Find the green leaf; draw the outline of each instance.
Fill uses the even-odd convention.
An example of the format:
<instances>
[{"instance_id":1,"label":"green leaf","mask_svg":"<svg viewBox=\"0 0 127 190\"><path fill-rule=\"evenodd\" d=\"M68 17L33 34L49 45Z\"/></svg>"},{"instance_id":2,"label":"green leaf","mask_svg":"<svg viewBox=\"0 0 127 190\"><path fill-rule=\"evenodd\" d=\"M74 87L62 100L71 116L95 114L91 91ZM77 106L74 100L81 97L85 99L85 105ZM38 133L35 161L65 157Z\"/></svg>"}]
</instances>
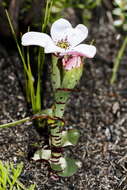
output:
<instances>
[{"instance_id":1,"label":"green leaf","mask_svg":"<svg viewBox=\"0 0 127 190\"><path fill-rule=\"evenodd\" d=\"M67 157L65 157L66 165L65 169L61 172L56 173L59 175L57 176L65 177L69 177L76 173L79 167L80 169L81 165L81 162L75 160Z\"/></svg>"},{"instance_id":2,"label":"green leaf","mask_svg":"<svg viewBox=\"0 0 127 190\"><path fill-rule=\"evenodd\" d=\"M39 160L43 159L44 160L49 160L51 157L51 150L45 149L40 149L42 150L37 150L34 155L32 159L36 161Z\"/></svg>"},{"instance_id":3,"label":"green leaf","mask_svg":"<svg viewBox=\"0 0 127 190\"><path fill-rule=\"evenodd\" d=\"M62 134L62 147L67 147L65 146L74 145L72 146L76 145L80 136L80 134L78 130L76 129L70 129L66 131L63 131Z\"/></svg>"},{"instance_id":4,"label":"green leaf","mask_svg":"<svg viewBox=\"0 0 127 190\"><path fill-rule=\"evenodd\" d=\"M59 162L55 164L51 162L50 166L51 166L52 169L59 172L64 171L64 170L67 166L67 163L64 157L61 157L59 160Z\"/></svg>"},{"instance_id":5,"label":"green leaf","mask_svg":"<svg viewBox=\"0 0 127 190\"><path fill-rule=\"evenodd\" d=\"M60 164L50 164L50 165L52 169L52 170L57 171L62 171L62 168Z\"/></svg>"}]
</instances>

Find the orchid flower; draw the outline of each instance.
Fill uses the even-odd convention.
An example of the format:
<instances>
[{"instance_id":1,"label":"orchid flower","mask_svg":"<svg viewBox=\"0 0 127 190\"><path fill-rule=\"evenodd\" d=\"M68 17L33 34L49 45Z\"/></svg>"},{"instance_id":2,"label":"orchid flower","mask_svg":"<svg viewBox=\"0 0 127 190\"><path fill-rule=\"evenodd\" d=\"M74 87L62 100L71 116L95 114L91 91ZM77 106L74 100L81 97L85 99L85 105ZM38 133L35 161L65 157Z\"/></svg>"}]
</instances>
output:
<instances>
[{"instance_id":1,"label":"orchid flower","mask_svg":"<svg viewBox=\"0 0 127 190\"><path fill-rule=\"evenodd\" d=\"M96 49L95 46L86 44L79 44L86 39L88 35L88 31L87 27L81 24L78 24L74 29L68 20L61 18L53 23L51 29L51 37L48 35L44 33L36 32L29 32L25 33L22 37L22 45L27 46L31 45L35 45L43 47L45 53L53 53L60 57L63 56L70 56L71 54L71 61L70 58L68 63L67 60L68 59L61 61L63 62L63 66L65 66L65 69L70 70L71 68L80 66L79 62L80 58L78 58L83 56L85 57L92 58L94 57L96 53ZM72 63L73 59L74 61L74 66ZM78 63L76 65L76 61L77 59ZM70 61L70 65L69 63Z\"/></svg>"}]
</instances>

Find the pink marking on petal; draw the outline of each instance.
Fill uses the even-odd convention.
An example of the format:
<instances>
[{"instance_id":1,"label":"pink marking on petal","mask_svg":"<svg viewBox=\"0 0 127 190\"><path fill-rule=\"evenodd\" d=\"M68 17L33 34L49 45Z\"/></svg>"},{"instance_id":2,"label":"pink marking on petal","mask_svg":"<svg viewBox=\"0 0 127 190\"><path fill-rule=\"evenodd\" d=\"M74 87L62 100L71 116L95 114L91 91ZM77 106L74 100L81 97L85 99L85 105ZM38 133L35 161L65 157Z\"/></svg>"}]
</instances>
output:
<instances>
[{"instance_id":1,"label":"pink marking on petal","mask_svg":"<svg viewBox=\"0 0 127 190\"><path fill-rule=\"evenodd\" d=\"M64 65L65 70L71 70L71 69L80 67L81 63L82 65L81 57L79 56L77 56L73 55L75 56L70 56L62 59L63 67Z\"/></svg>"},{"instance_id":2,"label":"pink marking on petal","mask_svg":"<svg viewBox=\"0 0 127 190\"><path fill-rule=\"evenodd\" d=\"M83 53L82 53L75 51L68 51L70 52L60 53L61 56L66 55L70 55L83 57L92 58L91 56L86 55Z\"/></svg>"},{"instance_id":3,"label":"pink marking on petal","mask_svg":"<svg viewBox=\"0 0 127 190\"><path fill-rule=\"evenodd\" d=\"M85 56L85 55L79 52L73 51L69 51L71 52L67 52L67 56L68 55L81 56Z\"/></svg>"}]
</instances>

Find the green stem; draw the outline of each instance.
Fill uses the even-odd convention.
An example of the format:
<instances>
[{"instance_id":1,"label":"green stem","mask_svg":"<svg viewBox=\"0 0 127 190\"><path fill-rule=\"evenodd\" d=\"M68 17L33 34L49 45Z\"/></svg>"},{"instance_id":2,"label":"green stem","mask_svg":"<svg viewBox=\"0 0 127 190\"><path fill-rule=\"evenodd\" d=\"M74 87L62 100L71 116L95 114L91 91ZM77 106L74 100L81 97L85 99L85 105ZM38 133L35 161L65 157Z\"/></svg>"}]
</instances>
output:
<instances>
[{"instance_id":1,"label":"green stem","mask_svg":"<svg viewBox=\"0 0 127 190\"><path fill-rule=\"evenodd\" d=\"M43 21L42 28L42 32L45 32L47 26L49 22L51 11L52 6L53 4L53 0L47 0L45 11L44 20Z\"/></svg>"},{"instance_id":2,"label":"green stem","mask_svg":"<svg viewBox=\"0 0 127 190\"><path fill-rule=\"evenodd\" d=\"M60 79L58 79L59 77L59 73L57 65L54 65L52 76L52 81L55 92L54 90L54 96L55 102L53 108L53 117L58 117L58 120L53 122L50 126L50 131L51 151L51 166L53 170L57 171L61 171L61 166L60 159L62 156L61 148L62 142L62 129L64 124L62 120L59 120L63 118L64 111L66 104L68 98L70 93L68 92L64 92L60 90L57 89L57 87L60 87ZM57 81L53 80L56 78L57 78ZM56 64L55 61L54 63Z\"/></svg>"},{"instance_id":3,"label":"green stem","mask_svg":"<svg viewBox=\"0 0 127 190\"><path fill-rule=\"evenodd\" d=\"M27 77L29 78L25 80L27 80L27 84L28 88L27 86L28 89L26 89L26 93L28 90L28 97L30 100L32 106L32 110L35 111L35 97L34 82L34 78L32 74L30 62L30 61L29 46L28 48L27 46L27 62L29 74L31 76Z\"/></svg>"},{"instance_id":4,"label":"green stem","mask_svg":"<svg viewBox=\"0 0 127 190\"><path fill-rule=\"evenodd\" d=\"M70 94L71 93L63 90L58 89L57 91L56 89L55 98L55 102L53 110L53 112L56 118L57 117L62 118L64 114L65 107Z\"/></svg>"},{"instance_id":5,"label":"green stem","mask_svg":"<svg viewBox=\"0 0 127 190\"><path fill-rule=\"evenodd\" d=\"M24 68L24 69L28 76L29 76L29 73L26 65L25 60L23 56L22 52L17 39L16 34L13 27L9 14L7 10L5 10L5 11L9 24L12 34L17 46L18 51L22 61Z\"/></svg>"},{"instance_id":6,"label":"green stem","mask_svg":"<svg viewBox=\"0 0 127 190\"><path fill-rule=\"evenodd\" d=\"M42 94L41 89L42 77L42 73L45 57L44 53L42 49L43 48L39 48L38 63L38 79L37 83L36 98L36 109L33 111L36 113L40 111L41 111L42 106L41 103L42 105L41 100L41 92Z\"/></svg>"},{"instance_id":7,"label":"green stem","mask_svg":"<svg viewBox=\"0 0 127 190\"><path fill-rule=\"evenodd\" d=\"M61 171L61 169L60 158L62 157L61 146L61 140L62 136L61 129L61 121L57 120L59 121L52 121L52 123L50 123L50 133L51 149L51 160L50 158L51 164L51 168L56 171Z\"/></svg>"},{"instance_id":8,"label":"green stem","mask_svg":"<svg viewBox=\"0 0 127 190\"><path fill-rule=\"evenodd\" d=\"M62 120L64 113L65 107L68 99L70 95L70 93L75 86L79 80L82 74L83 67L83 63L79 68L75 68L69 71L64 70L64 68L60 67L63 65L58 63L58 58L54 56L53 55L52 67L52 71L51 76L52 84L54 92L54 104L52 108L53 112L53 117L58 118L58 120L53 122L50 127L50 131L51 137L50 136L51 146L51 165L52 169L57 171L62 169L60 161L60 159L62 156L62 152L60 152L62 143L62 134L63 124Z\"/></svg>"},{"instance_id":9,"label":"green stem","mask_svg":"<svg viewBox=\"0 0 127 190\"><path fill-rule=\"evenodd\" d=\"M41 109L42 107L41 103L42 105L41 100L41 92L42 94L41 90L42 76L42 72L45 59L44 50L43 52L42 48L39 48L38 59L38 79L37 83L36 98L36 108L35 113L39 112ZM45 11L44 18L42 26L42 32L45 32L47 26L50 18L51 9L53 1L54 0L47 0L46 5Z\"/></svg>"},{"instance_id":10,"label":"green stem","mask_svg":"<svg viewBox=\"0 0 127 190\"><path fill-rule=\"evenodd\" d=\"M117 76L117 74L119 68L120 62L123 56L125 49L127 45L127 36L126 36L119 51L118 52L116 59L115 58L114 64L112 76L110 82L112 85L115 81Z\"/></svg>"},{"instance_id":11,"label":"green stem","mask_svg":"<svg viewBox=\"0 0 127 190\"><path fill-rule=\"evenodd\" d=\"M17 38L14 28L12 24L10 16L7 10L5 10L5 11L8 21L12 34L16 44L19 54L23 64L25 76L26 90L27 101L29 102L30 101L32 105L32 109L35 109L34 106L35 108L34 103L35 105L34 101L35 97L34 88L34 83L32 73L30 66L29 52L27 52L27 56L28 68L26 62L25 63L24 53L22 49L21 49L19 44Z\"/></svg>"},{"instance_id":12,"label":"green stem","mask_svg":"<svg viewBox=\"0 0 127 190\"><path fill-rule=\"evenodd\" d=\"M61 122L60 121L56 121L50 125L50 127L51 131L50 129L51 135L51 146L58 147L62 146L61 145Z\"/></svg>"},{"instance_id":13,"label":"green stem","mask_svg":"<svg viewBox=\"0 0 127 190\"><path fill-rule=\"evenodd\" d=\"M0 128L5 128L15 126L19 124L21 124L31 120L31 118L30 117L26 117L26 118L16 121L5 124L0 125Z\"/></svg>"}]
</instances>

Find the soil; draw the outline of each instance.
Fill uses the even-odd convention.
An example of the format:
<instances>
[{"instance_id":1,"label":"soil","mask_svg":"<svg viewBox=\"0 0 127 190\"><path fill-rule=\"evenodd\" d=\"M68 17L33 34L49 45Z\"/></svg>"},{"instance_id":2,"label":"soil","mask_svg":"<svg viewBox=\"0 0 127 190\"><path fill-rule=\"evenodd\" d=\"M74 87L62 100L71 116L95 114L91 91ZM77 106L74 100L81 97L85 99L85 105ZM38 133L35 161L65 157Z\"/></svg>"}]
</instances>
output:
<instances>
[{"instance_id":1,"label":"soil","mask_svg":"<svg viewBox=\"0 0 127 190\"><path fill-rule=\"evenodd\" d=\"M82 166L74 176L67 178L60 178L56 182L49 178L48 165L44 161L36 162L31 159L31 156L33 151L32 144L39 143L43 146L45 146L45 137L37 132L34 124L28 123L4 129L0 129L0 160L7 161L12 161L16 164L22 161L24 164L23 172L20 179L26 186L35 183L37 186L37 190L118 190L127 190L127 100L127 67L125 64L127 61L127 56L123 57L116 84L112 86L110 84L110 80L112 72L112 66L121 41L116 38L118 34L110 24L106 24L102 22L98 27L93 26L90 31L91 35L90 39L95 39L98 51L95 59L85 61L84 72L78 88L81 89L79 93L73 92L69 101L65 114L66 126L72 126L79 129L81 134L79 142L77 146L69 148L66 148L65 153L75 158L82 162ZM3 51L3 47L1 47L0 54L0 119L1 124L26 117L30 114L22 88L23 72L22 66L16 52L11 55Z\"/></svg>"}]
</instances>

